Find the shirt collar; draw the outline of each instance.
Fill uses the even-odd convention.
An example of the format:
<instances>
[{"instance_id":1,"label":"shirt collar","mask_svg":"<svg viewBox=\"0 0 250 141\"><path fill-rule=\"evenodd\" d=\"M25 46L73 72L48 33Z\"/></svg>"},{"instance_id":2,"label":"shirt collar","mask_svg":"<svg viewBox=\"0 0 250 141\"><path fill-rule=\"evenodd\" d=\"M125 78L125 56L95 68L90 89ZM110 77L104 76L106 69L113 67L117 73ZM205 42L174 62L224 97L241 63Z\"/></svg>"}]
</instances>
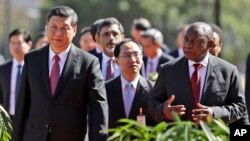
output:
<instances>
[{"instance_id":1,"label":"shirt collar","mask_svg":"<svg viewBox=\"0 0 250 141\"><path fill-rule=\"evenodd\" d=\"M20 64L14 57L13 60L13 66L16 66L21 65L23 68L24 62L24 60L20 61L22 62Z\"/></svg>"},{"instance_id":2,"label":"shirt collar","mask_svg":"<svg viewBox=\"0 0 250 141\"><path fill-rule=\"evenodd\" d=\"M58 54L57 55L61 58L59 59L66 58L67 58L67 55L70 50L71 46L71 44L69 44L69 46L62 52ZM49 47L49 61L52 62L53 60L54 55L56 55L52 49L50 45Z\"/></svg>"},{"instance_id":3,"label":"shirt collar","mask_svg":"<svg viewBox=\"0 0 250 141\"><path fill-rule=\"evenodd\" d=\"M209 52L205 57L204 59L199 62L191 61L193 60L188 60L189 67L193 67L194 64L199 63L203 65L201 66L207 66L208 64L209 56Z\"/></svg>"},{"instance_id":4,"label":"shirt collar","mask_svg":"<svg viewBox=\"0 0 250 141\"><path fill-rule=\"evenodd\" d=\"M124 90L127 84L127 83L131 83L134 89L138 88L137 87L140 76L141 75L137 75L135 79L131 81L127 81L121 74L121 79L122 89Z\"/></svg>"},{"instance_id":5,"label":"shirt collar","mask_svg":"<svg viewBox=\"0 0 250 141\"><path fill-rule=\"evenodd\" d=\"M148 60L149 63L150 61L153 62L157 61L156 60L160 58L163 52L161 49L157 52L157 55L153 58L152 59L148 57L149 62Z\"/></svg>"},{"instance_id":6,"label":"shirt collar","mask_svg":"<svg viewBox=\"0 0 250 141\"><path fill-rule=\"evenodd\" d=\"M102 57L103 61L102 59L103 63L106 63L111 59L115 60L114 57L111 58L108 56L103 52L102 53Z\"/></svg>"}]
</instances>

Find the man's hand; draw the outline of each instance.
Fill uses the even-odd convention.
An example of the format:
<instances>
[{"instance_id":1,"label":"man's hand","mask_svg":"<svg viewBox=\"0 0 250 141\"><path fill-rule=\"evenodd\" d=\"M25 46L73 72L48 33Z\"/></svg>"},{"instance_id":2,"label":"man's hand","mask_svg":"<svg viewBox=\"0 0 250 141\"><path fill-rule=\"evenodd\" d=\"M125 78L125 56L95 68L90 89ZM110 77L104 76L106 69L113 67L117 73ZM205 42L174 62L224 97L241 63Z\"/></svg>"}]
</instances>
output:
<instances>
[{"instance_id":1,"label":"man's hand","mask_svg":"<svg viewBox=\"0 0 250 141\"><path fill-rule=\"evenodd\" d=\"M213 111L210 107L203 105L199 103L197 103L197 109L193 109L192 112L193 121L195 122L199 122L200 120L207 121L208 121L209 117L212 117L213 115Z\"/></svg>"},{"instance_id":2,"label":"man's hand","mask_svg":"<svg viewBox=\"0 0 250 141\"><path fill-rule=\"evenodd\" d=\"M186 109L184 105L177 105L171 106L171 103L174 101L175 97L173 94L169 99L165 101L163 109L163 115L166 119L171 120L173 120L172 113L173 112L175 112L180 116L185 114L185 111Z\"/></svg>"}]
</instances>

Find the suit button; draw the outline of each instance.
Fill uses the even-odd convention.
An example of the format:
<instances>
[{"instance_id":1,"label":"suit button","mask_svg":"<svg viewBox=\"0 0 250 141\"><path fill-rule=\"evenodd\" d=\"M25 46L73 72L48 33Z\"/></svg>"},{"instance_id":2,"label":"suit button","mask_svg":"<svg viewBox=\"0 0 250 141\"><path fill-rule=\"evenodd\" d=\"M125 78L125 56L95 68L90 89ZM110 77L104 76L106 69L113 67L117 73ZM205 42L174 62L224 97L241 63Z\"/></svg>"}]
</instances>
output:
<instances>
[{"instance_id":1,"label":"suit button","mask_svg":"<svg viewBox=\"0 0 250 141\"><path fill-rule=\"evenodd\" d=\"M53 131L51 129L47 132L51 133Z\"/></svg>"},{"instance_id":2,"label":"suit button","mask_svg":"<svg viewBox=\"0 0 250 141\"><path fill-rule=\"evenodd\" d=\"M45 126L45 128L48 128L49 127L47 123Z\"/></svg>"}]
</instances>

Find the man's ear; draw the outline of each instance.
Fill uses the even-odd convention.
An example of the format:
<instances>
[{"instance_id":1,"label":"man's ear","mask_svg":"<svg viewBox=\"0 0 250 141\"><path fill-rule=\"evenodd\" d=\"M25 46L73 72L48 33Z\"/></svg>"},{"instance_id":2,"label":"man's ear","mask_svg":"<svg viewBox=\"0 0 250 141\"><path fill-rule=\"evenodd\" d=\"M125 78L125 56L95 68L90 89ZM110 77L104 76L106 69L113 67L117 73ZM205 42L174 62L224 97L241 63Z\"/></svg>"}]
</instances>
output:
<instances>
[{"instance_id":1,"label":"man's ear","mask_svg":"<svg viewBox=\"0 0 250 141\"><path fill-rule=\"evenodd\" d=\"M32 47L32 41L29 41L28 43L30 50Z\"/></svg>"},{"instance_id":2,"label":"man's ear","mask_svg":"<svg viewBox=\"0 0 250 141\"><path fill-rule=\"evenodd\" d=\"M100 43L100 39L99 35L97 35L95 36L96 42L97 43L99 44Z\"/></svg>"},{"instance_id":3,"label":"man's ear","mask_svg":"<svg viewBox=\"0 0 250 141\"><path fill-rule=\"evenodd\" d=\"M208 41L208 48L214 48L215 46L214 40L212 39Z\"/></svg>"},{"instance_id":4,"label":"man's ear","mask_svg":"<svg viewBox=\"0 0 250 141\"><path fill-rule=\"evenodd\" d=\"M119 66L120 66L119 63L117 56L115 59L116 64Z\"/></svg>"}]
</instances>

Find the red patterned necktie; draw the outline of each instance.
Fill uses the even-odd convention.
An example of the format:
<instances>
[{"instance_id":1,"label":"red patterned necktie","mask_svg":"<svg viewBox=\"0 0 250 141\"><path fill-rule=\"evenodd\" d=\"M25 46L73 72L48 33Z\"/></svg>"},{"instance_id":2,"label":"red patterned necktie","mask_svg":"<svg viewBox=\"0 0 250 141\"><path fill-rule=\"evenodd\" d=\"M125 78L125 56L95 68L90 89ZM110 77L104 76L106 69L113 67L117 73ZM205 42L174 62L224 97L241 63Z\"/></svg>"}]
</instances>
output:
<instances>
[{"instance_id":1,"label":"red patterned necktie","mask_svg":"<svg viewBox=\"0 0 250 141\"><path fill-rule=\"evenodd\" d=\"M196 106L199 101L200 93L200 76L199 69L203 66L200 64L195 64L193 65L195 69L192 75L191 80L192 90L192 94L195 106Z\"/></svg>"},{"instance_id":2,"label":"red patterned necktie","mask_svg":"<svg viewBox=\"0 0 250 141\"><path fill-rule=\"evenodd\" d=\"M54 63L52 67L50 79L50 84L51 92L52 96L53 96L56 89L57 84L59 79L60 73L60 68L59 63L58 63L60 59L58 55L56 55L53 57Z\"/></svg>"},{"instance_id":3,"label":"red patterned necktie","mask_svg":"<svg viewBox=\"0 0 250 141\"><path fill-rule=\"evenodd\" d=\"M105 81L106 81L114 77L114 73L113 64L114 60L112 59L111 58L108 62L107 68L106 71L106 76Z\"/></svg>"}]
</instances>

